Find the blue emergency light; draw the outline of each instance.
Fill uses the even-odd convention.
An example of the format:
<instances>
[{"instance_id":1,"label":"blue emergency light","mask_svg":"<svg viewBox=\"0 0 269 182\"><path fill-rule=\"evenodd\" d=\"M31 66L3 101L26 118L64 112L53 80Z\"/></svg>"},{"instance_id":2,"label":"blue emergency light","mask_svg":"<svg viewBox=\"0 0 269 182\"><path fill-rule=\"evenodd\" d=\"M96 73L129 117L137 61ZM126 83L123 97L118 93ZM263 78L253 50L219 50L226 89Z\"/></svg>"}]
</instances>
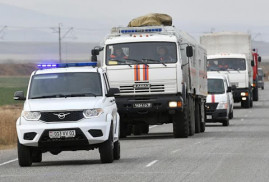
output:
<instances>
[{"instance_id":1,"label":"blue emergency light","mask_svg":"<svg viewBox=\"0 0 269 182\"><path fill-rule=\"evenodd\" d=\"M97 66L97 63L95 62L89 62L85 63L67 63L51 64L39 64L37 65L39 69L43 69L58 68L74 67L90 66L95 67Z\"/></svg>"},{"instance_id":2,"label":"blue emergency light","mask_svg":"<svg viewBox=\"0 0 269 182\"><path fill-rule=\"evenodd\" d=\"M162 32L162 28L154 28L152 29L133 29L121 30L122 35L123 34L138 33L149 33Z\"/></svg>"}]
</instances>

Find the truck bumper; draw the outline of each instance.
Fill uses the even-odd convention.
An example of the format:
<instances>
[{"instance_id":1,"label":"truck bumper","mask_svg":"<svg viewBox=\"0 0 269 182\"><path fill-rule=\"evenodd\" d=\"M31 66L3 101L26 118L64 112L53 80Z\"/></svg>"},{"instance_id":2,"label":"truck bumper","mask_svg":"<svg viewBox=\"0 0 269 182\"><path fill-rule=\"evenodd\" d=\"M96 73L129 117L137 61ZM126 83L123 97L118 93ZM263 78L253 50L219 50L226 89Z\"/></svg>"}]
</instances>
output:
<instances>
[{"instance_id":1,"label":"truck bumper","mask_svg":"<svg viewBox=\"0 0 269 182\"><path fill-rule=\"evenodd\" d=\"M116 101L119 113L120 113L121 117L122 118L126 118L123 120L133 120L131 121L138 120L150 120L153 122L148 122L149 124L152 123L156 124L157 123L152 120L162 120L159 118L163 118L164 123L168 122L167 120L167 116L175 114L178 111L182 111L183 109L183 100L181 96L179 95L153 95L149 96L124 96L116 97ZM170 101L181 102L181 107L169 107L169 102L172 102Z\"/></svg>"},{"instance_id":2,"label":"truck bumper","mask_svg":"<svg viewBox=\"0 0 269 182\"><path fill-rule=\"evenodd\" d=\"M243 100L248 98L248 96L244 96L240 93L246 93L250 94L249 91L249 89L247 88L236 88L236 90L233 90L233 96L234 102L239 102L243 101Z\"/></svg>"}]
</instances>

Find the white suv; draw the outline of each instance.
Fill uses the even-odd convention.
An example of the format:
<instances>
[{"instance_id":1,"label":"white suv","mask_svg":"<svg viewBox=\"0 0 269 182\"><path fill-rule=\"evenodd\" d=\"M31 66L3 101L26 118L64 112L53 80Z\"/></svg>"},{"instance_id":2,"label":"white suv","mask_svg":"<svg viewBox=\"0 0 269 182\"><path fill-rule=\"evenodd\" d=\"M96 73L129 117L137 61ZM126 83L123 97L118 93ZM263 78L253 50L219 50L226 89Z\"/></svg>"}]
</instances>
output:
<instances>
[{"instance_id":1,"label":"white suv","mask_svg":"<svg viewBox=\"0 0 269 182\"><path fill-rule=\"evenodd\" d=\"M106 72L102 69L96 67L96 63L67 63L65 64L54 64L38 65L41 69L33 72L31 76L26 97L24 95L23 91L17 91L14 95L14 100L25 100L24 107L21 115L18 119L16 125L18 137L18 160L20 166L30 166L34 162L42 162L42 153L49 152L56 155L63 151L92 150L99 147L101 162L106 163L111 163L115 159L120 159L119 128L119 116L115 101L114 94L119 93L119 89L115 88L110 88Z\"/></svg>"}]
</instances>

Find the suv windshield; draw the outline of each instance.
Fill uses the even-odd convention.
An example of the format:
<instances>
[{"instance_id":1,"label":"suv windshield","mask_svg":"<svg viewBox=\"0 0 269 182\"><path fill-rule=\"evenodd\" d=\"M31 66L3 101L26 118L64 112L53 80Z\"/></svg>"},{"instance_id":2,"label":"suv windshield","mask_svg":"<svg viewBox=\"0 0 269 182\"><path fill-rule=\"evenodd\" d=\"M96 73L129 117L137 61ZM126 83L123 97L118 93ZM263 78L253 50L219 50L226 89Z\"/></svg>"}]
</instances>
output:
<instances>
[{"instance_id":1,"label":"suv windshield","mask_svg":"<svg viewBox=\"0 0 269 182\"><path fill-rule=\"evenodd\" d=\"M115 44L107 45L106 48L106 64L109 65L117 65L144 64L157 64L176 63L177 61L177 54L176 43L168 42L140 42L138 43L127 43Z\"/></svg>"},{"instance_id":2,"label":"suv windshield","mask_svg":"<svg viewBox=\"0 0 269 182\"><path fill-rule=\"evenodd\" d=\"M98 96L102 96L102 91L100 75L99 73L92 73L86 72L88 73L57 73L45 74L35 75L32 77L30 89L29 94L29 99L47 98L66 97L81 97Z\"/></svg>"},{"instance_id":3,"label":"suv windshield","mask_svg":"<svg viewBox=\"0 0 269 182\"><path fill-rule=\"evenodd\" d=\"M221 94L225 93L224 84L223 80L221 79L208 79L208 93L211 94Z\"/></svg>"},{"instance_id":4,"label":"suv windshield","mask_svg":"<svg viewBox=\"0 0 269 182\"><path fill-rule=\"evenodd\" d=\"M245 59L237 58L222 58L220 59L208 59L207 64L207 70L210 71L226 71L235 70L239 71L242 70L246 70L246 68Z\"/></svg>"}]
</instances>

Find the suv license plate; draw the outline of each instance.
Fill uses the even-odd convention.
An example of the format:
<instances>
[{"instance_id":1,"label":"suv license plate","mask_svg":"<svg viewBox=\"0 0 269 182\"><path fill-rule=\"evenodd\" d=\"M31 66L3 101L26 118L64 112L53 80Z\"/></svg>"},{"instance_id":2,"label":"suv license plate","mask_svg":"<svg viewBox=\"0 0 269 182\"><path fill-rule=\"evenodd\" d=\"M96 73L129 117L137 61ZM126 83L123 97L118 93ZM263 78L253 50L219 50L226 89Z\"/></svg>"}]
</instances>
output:
<instances>
[{"instance_id":1,"label":"suv license plate","mask_svg":"<svg viewBox=\"0 0 269 182\"><path fill-rule=\"evenodd\" d=\"M133 108L151 108L152 106L152 104L150 103L135 103L134 105L133 103Z\"/></svg>"},{"instance_id":2,"label":"suv license plate","mask_svg":"<svg viewBox=\"0 0 269 182\"><path fill-rule=\"evenodd\" d=\"M74 130L68 130L64 131L49 131L49 137L52 138L72 138L76 136L76 131Z\"/></svg>"}]
</instances>

